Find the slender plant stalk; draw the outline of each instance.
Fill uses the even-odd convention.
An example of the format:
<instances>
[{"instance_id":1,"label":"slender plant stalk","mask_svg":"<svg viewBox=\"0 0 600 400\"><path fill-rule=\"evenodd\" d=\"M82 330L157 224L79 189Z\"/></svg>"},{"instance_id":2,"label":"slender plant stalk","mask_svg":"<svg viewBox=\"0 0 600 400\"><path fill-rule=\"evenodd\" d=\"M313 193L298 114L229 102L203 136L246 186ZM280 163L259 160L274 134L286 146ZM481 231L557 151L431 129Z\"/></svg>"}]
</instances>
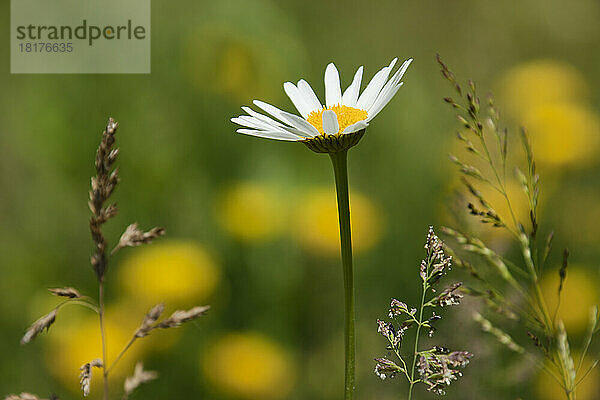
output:
<instances>
[{"instance_id":1,"label":"slender plant stalk","mask_svg":"<svg viewBox=\"0 0 600 400\"><path fill-rule=\"evenodd\" d=\"M107 375L113 369L118 362L124 355L127 351L133 344L136 340L138 336L134 335L121 351L117 357L115 359L110 365L107 370Z\"/></svg>"},{"instance_id":2,"label":"slender plant stalk","mask_svg":"<svg viewBox=\"0 0 600 400\"><path fill-rule=\"evenodd\" d=\"M427 282L424 280L422 288L422 296L420 304L419 314L419 318L416 330L413 359L412 362L411 367L410 382L408 396L408 400L411 400L413 388L416 382L414 378L418 354L418 349L420 333L423 322L423 314L425 306L425 298L427 290ZM427 277L429 272L429 266L428 264L427 273Z\"/></svg>"},{"instance_id":3,"label":"slender plant stalk","mask_svg":"<svg viewBox=\"0 0 600 400\"><path fill-rule=\"evenodd\" d=\"M350 220L349 198L347 168L347 150L342 151L329 154L330 156L334 171L336 187L340 231L342 264L343 268L345 303L345 385L344 400L352 400L355 387L355 309L354 286L354 275L352 259L351 227Z\"/></svg>"},{"instance_id":4,"label":"slender plant stalk","mask_svg":"<svg viewBox=\"0 0 600 400\"><path fill-rule=\"evenodd\" d=\"M99 318L101 335L102 343L102 364L103 372L104 394L104 400L109 400L109 384L108 380L107 357L106 334L104 324L104 280L102 277L99 281Z\"/></svg>"},{"instance_id":5,"label":"slender plant stalk","mask_svg":"<svg viewBox=\"0 0 600 400\"><path fill-rule=\"evenodd\" d=\"M76 305L80 305L87 308L92 310L97 313L99 313L99 308L92 304L88 303L90 302L73 299L68 299L59 304L54 309L58 310L65 306L73 304Z\"/></svg>"}]
</instances>

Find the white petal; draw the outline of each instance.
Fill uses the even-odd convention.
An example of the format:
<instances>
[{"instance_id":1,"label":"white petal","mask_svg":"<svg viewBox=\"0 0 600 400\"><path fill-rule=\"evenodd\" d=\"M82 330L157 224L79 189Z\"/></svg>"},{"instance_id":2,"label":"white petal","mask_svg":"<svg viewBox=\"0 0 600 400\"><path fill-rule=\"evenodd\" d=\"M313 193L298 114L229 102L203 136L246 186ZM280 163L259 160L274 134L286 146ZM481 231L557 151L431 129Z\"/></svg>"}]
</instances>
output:
<instances>
[{"instance_id":1,"label":"white petal","mask_svg":"<svg viewBox=\"0 0 600 400\"><path fill-rule=\"evenodd\" d=\"M284 125L279 122L274 120L269 117L259 113L255 111L248 107L242 107L243 110L250 115L254 117L272 125L280 127L284 127Z\"/></svg>"},{"instance_id":2,"label":"white petal","mask_svg":"<svg viewBox=\"0 0 600 400\"><path fill-rule=\"evenodd\" d=\"M266 112L272 115L281 121L286 123L295 128L299 131L306 137L314 137L320 135L317 129L301 117L288 113L277 108L267 103L258 100L254 100L254 104Z\"/></svg>"},{"instance_id":3,"label":"white petal","mask_svg":"<svg viewBox=\"0 0 600 400\"><path fill-rule=\"evenodd\" d=\"M411 63L413 59L409 59L404 62L399 69L390 79L387 83L382 90L382 92L386 90L387 87L389 91L391 87L392 87L397 85L401 80L404 74Z\"/></svg>"},{"instance_id":4,"label":"white petal","mask_svg":"<svg viewBox=\"0 0 600 400\"><path fill-rule=\"evenodd\" d=\"M392 70L398 60L398 59L396 56L390 63L388 67L389 67L390 71Z\"/></svg>"},{"instance_id":5,"label":"white petal","mask_svg":"<svg viewBox=\"0 0 600 400\"><path fill-rule=\"evenodd\" d=\"M332 135L339 133L339 125L336 113L331 110L324 110L322 116L323 126L323 130L325 134Z\"/></svg>"},{"instance_id":6,"label":"white petal","mask_svg":"<svg viewBox=\"0 0 600 400\"><path fill-rule=\"evenodd\" d=\"M287 131L287 132L304 137L308 136L297 129L283 124L255 111L248 107L243 107L241 108L251 116L266 124L265 129L274 129ZM251 117L245 116L238 117L246 119ZM248 126L247 124L243 124L243 126Z\"/></svg>"},{"instance_id":7,"label":"white petal","mask_svg":"<svg viewBox=\"0 0 600 400\"><path fill-rule=\"evenodd\" d=\"M229 119L233 122L237 124L243 126L256 129L264 129L267 124L263 122L262 123L257 119L253 119L253 117L240 116L238 117Z\"/></svg>"},{"instance_id":8,"label":"white petal","mask_svg":"<svg viewBox=\"0 0 600 400\"><path fill-rule=\"evenodd\" d=\"M366 121L370 121L377 116L377 115L388 103L393 97L399 89L403 84L403 81L389 90L383 96L379 96L375 104L368 113L368 117Z\"/></svg>"},{"instance_id":9,"label":"white petal","mask_svg":"<svg viewBox=\"0 0 600 400\"><path fill-rule=\"evenodd\" d=\"M393 89L401 80L408 67L412 61L412 58L404 62L397 72L393 75L382 89L380 93L375 101L371 107L371 109L378 103L379 98L385 97L389 91ZM370 109L367 109L369 113Z\"/></svg>"},{"instance_id":10,"label":"white petal","mask_svg":"<svg viewBox=\"0 0 600 400\"><path fill-rule=\"evenodd\" d=\"M341 104L341 91L339 75L338 71L334 64L330 63L327 67L325 73L325 91L326 103L327 107L331 107L335 105Z\"/></svg>"},{"instance_id":11,"label":"white petal","mask_svg":"<svg viewBox=\"0 0 600 400\"><path fill-rule=\"evenodd\" d=\"M284 86L284 90L300 114L306 119L311 110L309 106L307 105L303 95L302 95L298 89L293 83L289 82L285 82L283 86Z\"/></svg>"},{"instance_id":12,"label":"white petal","mask_svg":"<svg viewBox=\"0 0 600 400\"><path fill-rule=\"evenodd\" d=\"M360 90L361 83L363 71L363 66L358 68L355 74L352 83L348 87L343 94L342 99L342 104L353 108L356 104Z\"/></svg>"},{"instance_id":13,"label":"white petal","mask_svg":"<svg viewBox=\"0 0 600 400\"><path fill-rule=\"evenodd\" d=\"M299 90L304 96L305 101L310 108L310 111L320 111L323 107L320 101L313 90L309 83L304 80L300 80L297 86Z\"/></svg>"},{"instance_id":14,"label":"white petal","mask_svg":"<svg viewBox=\"0 0 600 400\"><path fill-rule=\"evenodd\" d=\"M232 118L231 121L237 124L247 127L255 129L271 131L272 130L280 131L284 131L295 134L294 132L290 132L290 128L283 126L279 127L265 122L257 118L250 116L241 116L236 118Z\"/></svg>"},{"instance_id":15,"label":"white petal","mask_svg":"<svg viewBox=\"0 0 600 400\"><path fill-rule=\"evenodd\" d=\"M398 72L400 73L400 78L398 79L402 79L403 76L406 71L412 62L414 60L411 58L409 59L404 61Z\"/></svg>"},{"instance_id":16,"label":"white petal","mask_svg":"<svg viewBox=\"0 0 600 400\"><path fill-rule=\"evenodd\" d=\"M262 130L242 129L238 129L236 132L243 134L259 137L278 140L287 141L299 141L304 139L304 138L296 136L292 134L286 132L280 131L266 131Z\"/></svg>"},{"instance_id":17,"label":"white petal","mask_svg":"<svg viewBox=\"0 0 600 400\"><path fill-rule=\"evenodd\" d=\"M287 117L290 125L298 130L303 136L308 137L314 137L320 135L319 131L312 125L304 119L298 116L284 112L286 117Z\"/></svg>"},{"instance_id":18,"label":"white petal","mask_svg":"<svg viewBox=\"0 0 600 400\"><path fill-rule=\"evenodd\" d=\"M368 117L367 121L372 120L391 99L395 94L403 83L399 83L408 67L412 61L412 58L404 62L400 68L392 77L383 88L375 101L371 107L368 111Z\"/></svg>"},{"instance_id":19,"label":"white petal","mask_svg":"<svg viewBox=\"0 0 600 400\"><path fill-rule=\"evenodd\" d=\"M343 134L348 134L356 132L366 128L369 124L364 120L355 123L346 127L342 133Z\"/></svg>"},{"instance_id":20,"label":"white petal","mask_svg":"<svg viewBox=\"0 0 600 400\"><path fill-rule=\"evenodd\" d=\"M390 64L389 66L383 68L378 72L375 75L371 80L366 88L360 96L355 107L360 109L367 110L371 107L385 84L391 70L395 64L397 59L395 58Z\"/></svg>"}]
</instances>

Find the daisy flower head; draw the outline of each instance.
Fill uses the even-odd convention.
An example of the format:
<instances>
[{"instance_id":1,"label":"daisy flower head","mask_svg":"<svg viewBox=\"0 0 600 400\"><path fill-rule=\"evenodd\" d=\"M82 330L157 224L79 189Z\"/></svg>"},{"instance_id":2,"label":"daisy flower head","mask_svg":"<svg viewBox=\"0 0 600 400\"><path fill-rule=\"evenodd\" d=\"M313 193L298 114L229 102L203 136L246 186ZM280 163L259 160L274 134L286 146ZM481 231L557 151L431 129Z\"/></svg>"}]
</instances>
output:
<instances>
[{"instance_id":1,"label":"daisy flower head","mask_svg":"<svg viewBox=\"0 0 600 400\"><path fill-rule=\"evenodd\" d=\"M345 150L358 143L370 122L388 103L404 83L400 81L413 59L407 60L392 74L398 59L394 58L389 65L384 67L375 74L364 90L360 92L363 73L363 66L358 68L351 83L342 94L339 74L335 65L331 63L326 67L324 79L325 87L325 106L321 103L309 83L302 79L296 84L289 82L283 83L284 90L294 105L300 115L289 113L262 101L254 100L253 104L271 116L259 113L249 107L241 107L248 114L233 118L230 121L242 126L237 132L253 136L286 141L301 141L315 152L330 153Z\"/></svg>"}]
</instances>

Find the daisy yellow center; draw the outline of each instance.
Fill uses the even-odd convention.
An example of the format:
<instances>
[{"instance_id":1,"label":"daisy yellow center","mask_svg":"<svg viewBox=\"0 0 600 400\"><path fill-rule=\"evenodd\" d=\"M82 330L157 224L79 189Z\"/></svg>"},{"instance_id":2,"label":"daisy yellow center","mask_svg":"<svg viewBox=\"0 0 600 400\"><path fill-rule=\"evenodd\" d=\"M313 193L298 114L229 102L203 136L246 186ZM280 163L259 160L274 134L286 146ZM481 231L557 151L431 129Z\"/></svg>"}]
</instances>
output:
<instances>
[{"instance_id":1,"label":"daisy yellow center","mask_svg":"<svg viewBox=\"0 0 600 400\"><path fill-rule=\"evenodd\" d=\"M335 106L312 112L307 116L306 120L318 130L321 135L324 135L322 114L326 110L330 110L336 113L339 126L339 131L336 133L339 134L343 132L345 128L357 122L367 119L368 115L367 111L343 105L335 105Z\"/></svg>"}]
</instances>

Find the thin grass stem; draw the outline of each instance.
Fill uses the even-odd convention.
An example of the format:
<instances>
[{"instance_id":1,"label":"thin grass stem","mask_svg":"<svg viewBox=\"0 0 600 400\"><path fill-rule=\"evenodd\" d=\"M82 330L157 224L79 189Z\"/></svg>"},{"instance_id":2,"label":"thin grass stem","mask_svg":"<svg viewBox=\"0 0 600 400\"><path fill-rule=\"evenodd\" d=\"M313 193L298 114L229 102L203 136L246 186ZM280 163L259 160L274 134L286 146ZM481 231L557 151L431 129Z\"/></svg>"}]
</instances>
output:
<instances>
[{"instance_id":1,"label":"thin grass stem","mask_svg":"<svg viewBox=\"0 0 600 400\"><path fill-rule=\"evenodd\" d=\"M136 341L137 337L136 335L133 335L129 342L128 342L107 369L106 373L109 374L113 369L118 362L124 355L127 351L133 344Z\"/></svg>"},{"instance_id":2,"label":"thin grass stem","mask_svg":"<svg viewBox=\"0 0 600 400\"><path fill-rule=\"evenodd\" d=\"M107 353L106 336L104 318L104 279L100 278L99 281L99 319L101 336L102 344L102 360L103 376L104 392L103 396L104 400L109 400L109 383L108 379L107 358Z\"/></svg>"},{"instance_id":3,"label":"thin grass stem","mask_svg":"<svg viewBox=\"0 0 600 400\"><path fill-rule=\"evenodd\" d=\"M429 275L430 261L428 261L426 270L425 275L425 279L423 279L422 290L422 295L419 308L419 319L418 319L415 337L414 350L413 358L411 367L410 382L408 394L408 400L412 399L413 388L416 382L414 378L415 371L417 362L417 358L419 353L418 349L420 334L423 323L423 314L425 307L425 300L428 288L429 288L428 283Z\"/></svg>"}]
</instances>

